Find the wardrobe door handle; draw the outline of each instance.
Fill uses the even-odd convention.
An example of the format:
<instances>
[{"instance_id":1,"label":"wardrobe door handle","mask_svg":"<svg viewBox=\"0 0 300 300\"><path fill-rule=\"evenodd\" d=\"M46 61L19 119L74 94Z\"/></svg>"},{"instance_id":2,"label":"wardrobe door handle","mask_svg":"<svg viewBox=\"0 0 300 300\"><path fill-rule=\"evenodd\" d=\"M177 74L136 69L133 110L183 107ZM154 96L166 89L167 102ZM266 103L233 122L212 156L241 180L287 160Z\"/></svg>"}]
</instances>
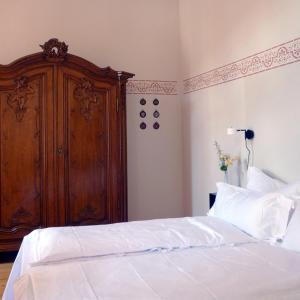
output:
<instances>
[{"instance_id":1,"label":"wardrobe door handle","mask_svg":"<svg viewBox=\"0 0 300 300\"><path fill-rule=\"evenodd\" d=\"M64 153L64 151L62 147L59 147L57 150L58 155L63 155Z\"/></svg>"}]
</instances>

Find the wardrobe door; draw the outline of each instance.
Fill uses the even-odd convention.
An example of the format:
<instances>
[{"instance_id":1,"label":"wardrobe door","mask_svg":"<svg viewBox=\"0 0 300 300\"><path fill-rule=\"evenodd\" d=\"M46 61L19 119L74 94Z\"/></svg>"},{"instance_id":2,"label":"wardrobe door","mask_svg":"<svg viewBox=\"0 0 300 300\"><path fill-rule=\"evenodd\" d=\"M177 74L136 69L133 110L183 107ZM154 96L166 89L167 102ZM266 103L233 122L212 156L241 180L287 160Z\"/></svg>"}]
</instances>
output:
<instances>
[{"instance_id":1,"label":"wardrobe door","mask_svg":"<svg viewBox=\"0 0 300 300\"><path fill-rule=\"evenodd\" d=\"M62 66L59 71L59 77L58 112L59 116L58 129L58 148L59 176L60 180L59 191L61 207L61 211L65 211L65 220L61 219L61 224L76 225L110 223L114 221L114 213L118 194L117 177L119 164L117 148L118 144L116 110L117 85L90 78L86 75Z\"/></svg>"},{"instance_id":2,"label":"wardrobe door","mask_svg":"<svg viewBox=\"0 0 300 300\"><path fill-rule=\"evenodd\" d=\"M47 213L51 215L51 210L55 206L47 204L47 164L47 159L51 160L51 154L47 155L47 147L51 145L51 140L47 140L48 136L52 137L52 100L52 68L42 68L15 75L16 80L0 78L0 132L1 136L0 143L0 192L1 196L0 205L0 251L17 249L23 235L38 227L46 226L47 222L51 223L51 217L47 221ZM50 113L49 122L45 121ZM49 173L49 178L53 176Z\"/></svg>"}]
</instances>

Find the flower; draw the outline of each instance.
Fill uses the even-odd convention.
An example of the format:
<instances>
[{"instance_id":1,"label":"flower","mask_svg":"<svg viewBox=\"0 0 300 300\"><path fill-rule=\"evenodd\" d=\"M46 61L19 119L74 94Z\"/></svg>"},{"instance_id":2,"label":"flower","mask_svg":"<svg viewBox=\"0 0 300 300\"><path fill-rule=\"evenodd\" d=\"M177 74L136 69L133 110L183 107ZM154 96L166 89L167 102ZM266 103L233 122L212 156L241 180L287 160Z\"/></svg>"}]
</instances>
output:
<instances>
[{"instance_id":1,"label":"flower","mask_svg":"<svg viewBox=\"0 0 300 300\"><path fill-rule=\"evenodd\" d=\"M220 146L216 140L214 144L216 148L219 160L219 164L220 170L225 172L229 169L227 168L232 165L234 160L235 160L239 159L235 157L233 158L228 154L223 153L223 152L220 147Z\"/></svg>"}]
</instances>

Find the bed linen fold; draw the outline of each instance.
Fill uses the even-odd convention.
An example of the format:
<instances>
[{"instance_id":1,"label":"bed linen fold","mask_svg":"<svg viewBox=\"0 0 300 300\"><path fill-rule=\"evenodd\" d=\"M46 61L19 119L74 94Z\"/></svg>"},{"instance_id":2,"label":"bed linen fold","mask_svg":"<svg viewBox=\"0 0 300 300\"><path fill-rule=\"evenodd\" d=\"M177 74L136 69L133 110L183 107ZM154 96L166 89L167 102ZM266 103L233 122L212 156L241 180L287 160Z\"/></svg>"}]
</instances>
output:
<instances>
[{"instance_id":1,"label":"bed linen fold","mask_svg":"<svg viewBox=\"0 0 300 300\"><path fill-rule=\"evenodd\" d=\"M152 252L163 253L192 248L206 249L215 248L221 248L225 246L232 246L237 247L244 244L259 242L232 225L214 217L204 217L192 217L141 221L103 225L84 226L74 227L61 227L41 229L35 230L24 238L17 258L15 262L6 287L3 298L5 300L13 300L13 285L18 279L22 278L21 280L28 290L34 290L34 285L29 285L24 283L29 277L31 270L44 266L58 265L70 262L78 262L109 257L131 256L143 254L152 254ZM22 282L18 285L22 286Z\"/></svg>"},{"instance_id":2,"label":"bed linen fold","mask_svg":"<svg viewBox=\"0 0 300 300\"><path fill-rule=\"evenodd\" d=\"M233 226L225 222L213 217L185 217L187 218L164 219L102 225L71 227L61 227L41 229L36 230L24 238L23 247L24 249L22 271L24 272L29 267L36 265L65 260L76 259L86 257L109 255L124 255L128 253L149 251L178 249L193 247L217 247L230 244L254 242L257 241Z\"/></svg>"}]
</instances>

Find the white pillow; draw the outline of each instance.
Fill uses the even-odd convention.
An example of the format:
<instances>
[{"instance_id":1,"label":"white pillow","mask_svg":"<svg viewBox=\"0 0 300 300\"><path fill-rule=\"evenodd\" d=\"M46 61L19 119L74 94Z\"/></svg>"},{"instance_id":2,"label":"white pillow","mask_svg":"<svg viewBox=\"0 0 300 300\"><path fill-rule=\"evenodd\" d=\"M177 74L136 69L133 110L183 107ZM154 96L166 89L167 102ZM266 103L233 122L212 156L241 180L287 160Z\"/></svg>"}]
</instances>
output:
<instances>
[{"instance_id":1,"label":"white pillow","mask_svg":"<svg viewBox=\"0 0 300 300\"><path fill-rule=\"evenodd\" d=\"M282 244L282 247L292 250L299 251L300 253L300 201L299 199L296 203L296 208L293 215L291 220L288 226L287 231Z\"/></svg>"},{"instance_id":2,"label":"white pillow","mask_svg":"<svg viewBox=\"0 0 300 300\"><path fill-rule=\"evenodd\" d=\"M220 214L220 211L224 205L224 210L226 210L226 206L228 205L230 197L239 197L240 201L244 199L249 199L256 198L263 195L262 193L251 190L248 190L244 188L233 185L230 185L223 182L218 182L220 183L216 183L217 189L216 198L214 204L210 209L207 214L209 216L216 216L215 208L218 207L218 214Z\"/></svg>"},{"instance_id":3,"label":"white pillow","mask_svg":"<svg viewBox=\"0 0 300 300\"><path fill-rule=\"evenodd\" d=\"M284 194L285 196L294 200L300 199L300 181L289 184L287 184L277 179L273 178L269 176L259 169L255 167L249 167L247 177L248 182L247 185L247 189L264 193L274 192L278 192Z\"/></svg>"},{"instance_id":4,"label":"white pillow","mask_svg":"<svg viewBox=\"0 0 300 300\"><path fill-rule=\"evenodd\" d=\"M282 239L286 231L289 214L293 206L293 200L290 199L279 193L262 194L258 192L249 190L235 186L229 185L225 183L217 183L217 192L216 201L214 205L214 209L209 211L208 215L217 217L226 221L236 226L254 237L258 239L264 239L273 240Z\"/></svg>"},{"instance_id":5,"label":"white pillow","mask_svg":"<svg viewBox=\"0 0 300 300\"><path fill-rule=\"evenodd\" d=\"M255 167L249 167L247 174L247 189L248 189L264 193L274 192L275 191L285 187L286 185L285 183L277 179L271 177L266 174L261 170Z\"/></svg>"},{"instance_id":6,"label":"white pillow","mask_svg":"<svg viewBox=\"0 0 300 300\"><path fill-rule=\"evenodd\" d=\"M282 188L278 190L278 192L284 194L285 196L294 200L300 200L300 182L293 182L295 183L287 184Z\"/></svg>"}]
</instances>

